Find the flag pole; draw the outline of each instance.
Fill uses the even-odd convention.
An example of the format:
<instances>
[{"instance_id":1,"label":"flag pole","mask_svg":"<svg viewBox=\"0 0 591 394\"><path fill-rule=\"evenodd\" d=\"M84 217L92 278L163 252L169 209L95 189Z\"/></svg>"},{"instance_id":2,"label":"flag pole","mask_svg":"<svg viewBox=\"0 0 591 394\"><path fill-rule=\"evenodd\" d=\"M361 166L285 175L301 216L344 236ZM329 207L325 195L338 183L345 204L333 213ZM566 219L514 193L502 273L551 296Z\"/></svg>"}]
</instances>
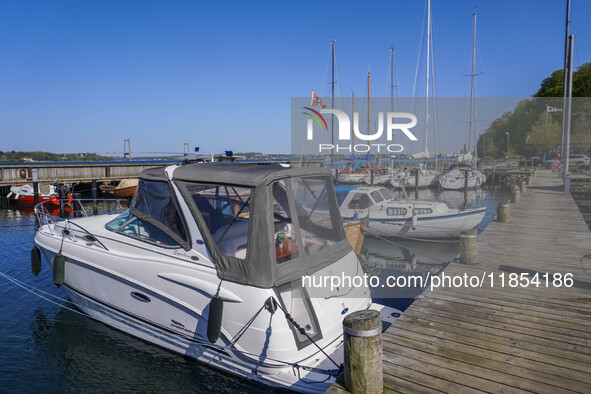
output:
<instances>
[{"instance_id":1,"label":"flag pole","mask_svg":"<svg viewBox=\"0 0 591 394\"><path fill-rule=\"evenodd\" d=\"M570 195L570 178L569 167L570 145L571 118L572 108L572 88L573 80L572 82L573 64L574 41L575 35L569 35L568 58L568 81L565 87L567 92L567 107L564 112L566 113L565 138L565 145L564 149L565 153L564 159L564 194Z\"/></svg>"},{"instance_id":2,"label":"flag pole","mask_svg":"<svg viewBox=\"0 0 591 394\"><path fill-rule=\"evenodd\" d=\"M563 159L565 155L564 146L565 146L566 126L566 121L567 113L566 115L567 97L567 84L568 80L567 71L568 56L569 36L570 14L570 0L567 0L566 20L565 27L565 39L564 62L564 68L563 75L564 73L563 84L563 109L562 126L561 149L561 159ZM558 176L561 177L560 171L558 171Z\"/></svg>"}]
</instances>

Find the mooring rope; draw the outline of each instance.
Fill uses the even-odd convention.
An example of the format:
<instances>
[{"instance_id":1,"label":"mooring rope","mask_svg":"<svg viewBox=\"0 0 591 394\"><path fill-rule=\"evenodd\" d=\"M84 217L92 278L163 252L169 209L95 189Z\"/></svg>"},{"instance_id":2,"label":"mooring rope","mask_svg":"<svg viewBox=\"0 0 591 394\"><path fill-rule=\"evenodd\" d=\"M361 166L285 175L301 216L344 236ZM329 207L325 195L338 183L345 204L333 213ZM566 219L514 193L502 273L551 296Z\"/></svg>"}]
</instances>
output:
<instances>
[{"instance_id":1,"label":"mooring rope","mask_svg":"<svg viewBox=\"0 0 591 394\"><path fill-rule=\"evenodd\" d=\"M335 370L304 366L297 363L290 362L273 358L265 357L265 361L277 363L292 368L295 372L297 369L297 375L299 380L306 384L315 384L322 383L335 376L339 373L341 369ZM71 304L75 306L75 303L37 288L29 284L0 271L0 275L10 282L28 292L36 296L61 308L63 308L78 315L89 318L95 321L103 323L101 320L84 312L62 304L41 294L43 294L63 302ZM192 338L191 341L201 346L219 350L228 350L233 347L262 310L266 307L266 302L257 313L250 319L248 323L231 341L228 345L222 346ZM329 376L324 381L307 381L300 377L300 369ZM260 359L260 355L241 350L235 350L246 356L250 356L253 361L259 359L259 364L265 364ZM126 325L111 322L108 324L125 332ZM312 341L334 364L338 366L314 341ZM273 299L275 304L279 304Z\"/></svg>"}]
</instances>

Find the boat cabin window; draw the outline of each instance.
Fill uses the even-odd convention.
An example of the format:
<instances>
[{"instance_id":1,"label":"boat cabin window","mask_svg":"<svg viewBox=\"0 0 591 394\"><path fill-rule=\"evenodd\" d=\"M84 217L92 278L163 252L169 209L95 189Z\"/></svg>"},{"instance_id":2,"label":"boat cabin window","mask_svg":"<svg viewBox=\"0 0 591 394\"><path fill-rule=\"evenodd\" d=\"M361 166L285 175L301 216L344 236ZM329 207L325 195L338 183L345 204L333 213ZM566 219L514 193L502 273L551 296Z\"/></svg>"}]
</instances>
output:
<instances>
[{"instance_id":1,"label":"boat cabin window","mask_svg":"<svg viewBox=\"0 0 591 394\"><path fill-rule=\"evenodd\" d=\"M431 208L414 208L413 210L413 214L430 214L433 212Z\"/></svg>"},{"instance_id":2,"label":"boat cabin window","mask_svg":"<svg viewBox=\"0 0 591 394\"><path fill-rule=\"evenodd\" d=\"M279 264L296 258L302 254L312 255L344 239L344 234L340 229L339 216L336 205L331 215L328 192L330 179L323 177L300 177L274 182L272 186L273 200L274 232L276 252L276 260ZM299 231L294 231L292 221L296 216ZM296 236L302 237L299 241Z\"/></svg>"},{"instance_id":3,"label":"boat cabin window","mask_svg":"<svg viewBox=\"0 0 591 394\"><path fill-rule=\"evenodd\" d=\"M223 254L242 259L246 259L248 240L251 194L252 190L249 188L218 184L207 184L189 183L186 187L197 207L219 251Z\"/></svg>"},{"instance_id":4,"label":"boat cabin window","mask_svg":"<svg viewBox=\"0 0 591 394\"><path fill-rule=\"evenodd\" d=\"M173 191L167 182L152 181L140 180L136 193L131 203L130 208L131 213L140 218L145 222L151 222L154 226L158 227L165 232L170 232L172 237L176 236L183 241L188 242L188 234L184 222L177 206Z\"/></svg>"},{"instance_id":5,"label":"boat cabin window","mask_svg":"<svg viewBox=\"0 0 591 394\"><path fill-rule=\"evenodd\" d=\"M276 259L276 263L282 263L297 258L299 254L298 251L296 238L293 229L291 212L289 208L287 188L284 180L273 183L272 187L273 199L273 206L274 236Z\"/></svg>"},{"instance_id":6,"label":"boat cabin window","mask_svg":"<svg viewBox=\"0 0 591 394\"><path fill-rule=\"evenodd\" d=\"M172 247L177 248L181 246L178 242L159 228L136 217L128 210L123 213L111 221L106 225L107 229L128 236L163 247Z\"/></svg>"},{"instance_id":7,"label":"boat cabin window","mask_svg":"<svg viewBox=\"0 0 591 394\"><path fill-rule=\"evenodd\" d=\"M383 201L384 201L384 197L382 196L378 190L371 192L371 196L375 202L375 203L379 203Z\"/></svg>"},{"instance_id":8,"label":"boat cabin window","mask_svg":"<svg viewBox=\"0 0 591 394\"><path fill-rule=\"evenodd\" d=\"M407 215L407 209L405 208L387 208L387 215L392 216L403 216Z\"/></svg>"},{"instance_id":9,"label":"boat cabin window","mask_svg":"<svg viewBox=\"0 0 591 394\"><path fill-rule=\"evenodd\" d=\"M367 209L370 205L371 207L372 203L368 195L363 193L356 193L352 198L348 205L349 210L350 209Z\"/></svg>"},{"instance_id":10,"label":"boat cabin window","mask_svg":"<svg viewBox=\"0 0 591 394\"><path fill-rule=\"evenodd\" d=\"M388 189L380 189L380 192L385 200L392 200L392 196L390 194L387 190Z\"/></svg>"}]
</instances>

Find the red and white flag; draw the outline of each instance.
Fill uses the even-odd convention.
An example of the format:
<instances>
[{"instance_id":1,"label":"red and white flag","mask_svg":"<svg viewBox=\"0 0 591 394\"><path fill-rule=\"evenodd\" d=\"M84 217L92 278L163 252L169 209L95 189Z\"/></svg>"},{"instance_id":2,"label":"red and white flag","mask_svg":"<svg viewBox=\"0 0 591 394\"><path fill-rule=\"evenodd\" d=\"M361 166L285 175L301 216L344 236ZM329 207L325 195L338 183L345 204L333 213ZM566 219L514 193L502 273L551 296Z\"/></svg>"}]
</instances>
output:
<instances>
[{"instance_id":1,"label":"red and white flag","mask_svg":"<svg viewBox=\"0 0 591 394\"><path fill-rule=\"evenodd\" d=\"M547 105L547 112L561 112L562 110L563 109L552 107Z\"/></svg>"},{"instance_id":2,"label":"red and white flag","mask_svg":"<svg viewBox=\"0 0 591 394\"><path fill-rule=\"evenodd\" d=\"M326 108L326 104L324 104L321 98L313 91L312 90L312 95L311 102L310 106L322 106L322 108Z\"/></svg>"}]
</instances>

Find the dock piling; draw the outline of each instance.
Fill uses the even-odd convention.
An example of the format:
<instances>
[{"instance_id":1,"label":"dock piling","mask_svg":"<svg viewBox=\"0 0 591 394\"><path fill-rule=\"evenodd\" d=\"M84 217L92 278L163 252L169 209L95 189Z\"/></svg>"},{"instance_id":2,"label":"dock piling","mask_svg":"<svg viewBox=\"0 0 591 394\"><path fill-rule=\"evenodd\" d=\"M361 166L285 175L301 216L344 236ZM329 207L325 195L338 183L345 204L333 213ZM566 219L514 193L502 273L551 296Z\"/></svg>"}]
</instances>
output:
<instances>
[{"instance_id":1,"label":"dock piling","mask_svg":"<svg viewBox=\"0 0 591 394\"><path fill-rule=\"evenodd\" d=\"M460 263L465 264L478 264L478 237L476 229L471 229L469 230L462 230L460 236Z\"/></svg>"},{"instance_id":2,"label":"dock piling","mask_svg":"<svg viewBox=\"0 0 591 394\"><path fill-rule=\"evenodd\" d=\"M83 216L82 211L83 211L82 206L80 201L81 197L81 193L77 192L73 194L73 199L72 203L73 207L73 213L74 217L78 217Z\"/></svg>"},{"instance_id":3,"label":"dock piling","mask_svg":"<svg viewBox=\"0 0 591 394\"><path fill-rule=\"evenodd\" d=\"M499 203L497 209L497 221L500 222L509 222L510 220L510 211L509 204L507 203Z\"/></svg>"},{"instance_id":4,"label":"dock piling","mask_svg":"<svg viewBox=\"0 0 591 394\"><path fill-rule=\"evenodd\" d=\"M524 181L522 181L520 185L520 189L521 193L525 193L527 189L526 182Z\"/></svg>"},{"instance_id":5,"label":"dock piling","mask_svg":"<svg viewBox=\"0 0 591 394\"><path fill-rule=\"evenodd\" d=\"M345 387L352 393L383 393L382 342L382 326L380 312L373 310L363 310L351 313L343 319L344 342L344 367Z\"/></svg>"},{"instance_id":6,"label":"dock piling","mask_svg":"<svg viewBox=\"0 0 591 394\"><path fill-rule=\"evenodd\" d=\"M97 181L96 179L92 179L92 188L91 186L92 196L93 202L96 203L97 197Z\"/></svg>"},{"instance_id":7,"label":"dock piling","mask_svg":"<svg viewBox=\"0 0 591 394\"><path fill-rule=\"evenodd\" d=\"M515 204L520 202L520 191L518 190L513 190L511 193L511 203L513 203Z\"/></svg>"},{"instance_id":8,"label":"dock piling","mask_svg":"<svg viewBox=\"0 0 591 394\"><path fill-rule=\"evenodd\" d=\"M465 170L464 173L464 190L467 191L468 187L468 183L469 175L467 170Z\"/></svg>"},{"instance_id":9,"label":"dock piling","mask_svg":"<svg viewBox=\"0 0 591 394\"><path fill-rule=\"evenodd\" d=\"M33 186L34 204L35 206L39 204L39 189L38 182L36 181L33 182Z\"/></svg>"}]
</instances>

